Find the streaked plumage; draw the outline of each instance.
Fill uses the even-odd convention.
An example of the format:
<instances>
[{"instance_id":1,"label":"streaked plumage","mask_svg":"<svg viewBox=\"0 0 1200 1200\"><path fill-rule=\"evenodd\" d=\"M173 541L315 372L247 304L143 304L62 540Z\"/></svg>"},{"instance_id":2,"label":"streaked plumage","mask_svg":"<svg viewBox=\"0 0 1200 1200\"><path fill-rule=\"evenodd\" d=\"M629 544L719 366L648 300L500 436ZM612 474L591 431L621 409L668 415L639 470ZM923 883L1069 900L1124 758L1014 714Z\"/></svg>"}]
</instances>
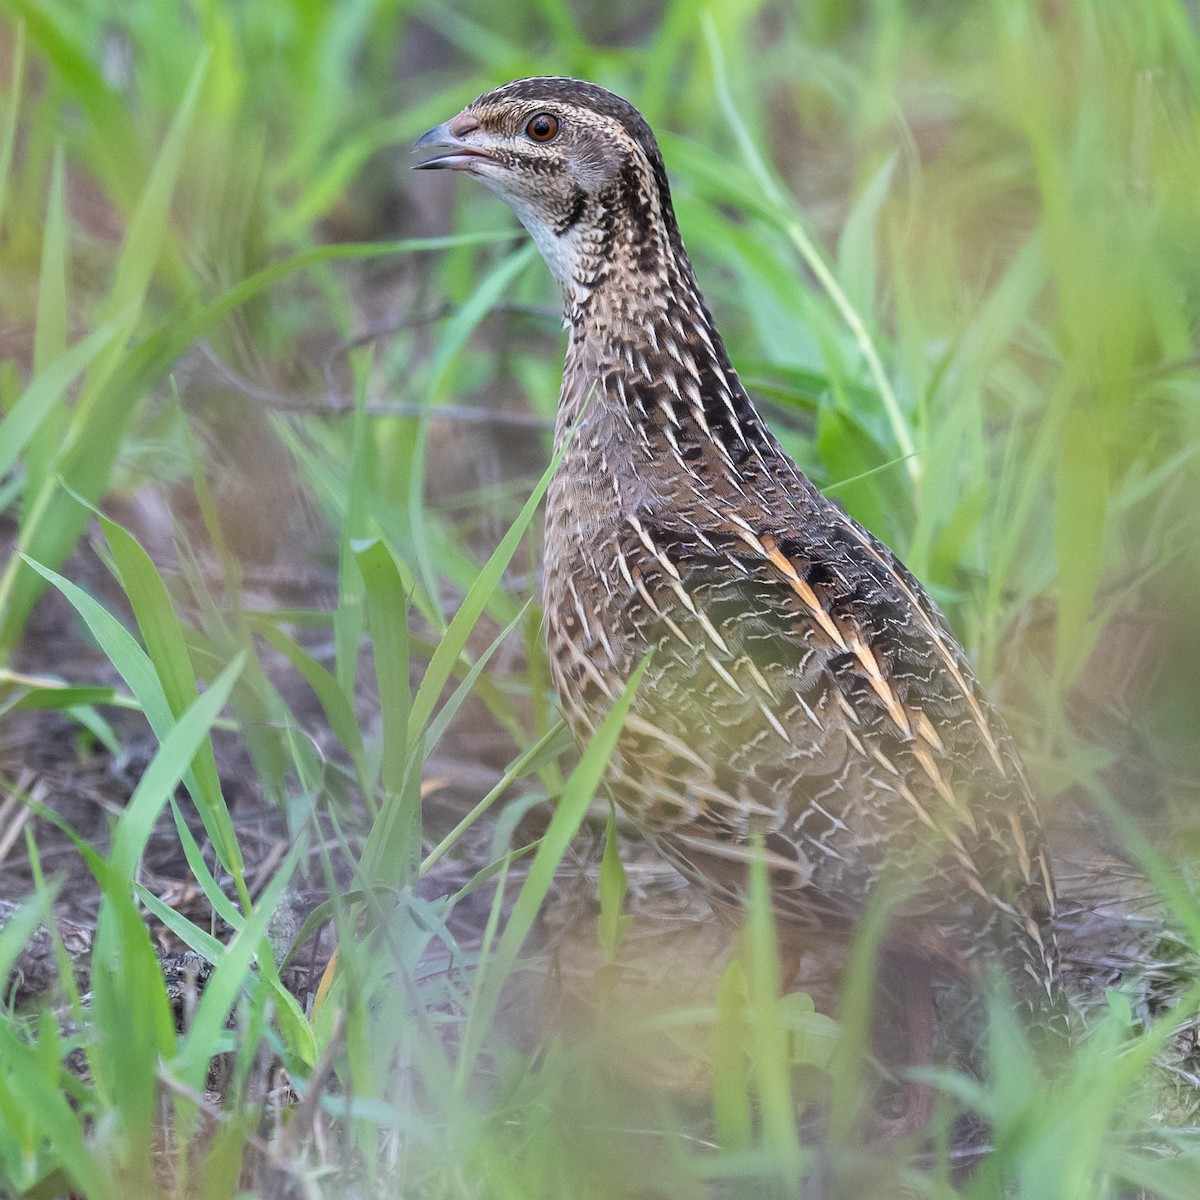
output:
<instances>
[{"instance_id":1,"label":"streaked plumage","mask_svg":"<svg viewBox=\"0 0 1200 1200\"><path fill-rule=\"evenodd\" d=\"M1000 962L1027 1009L1043 1015L1060 1009L1053 885L1032 796L1007 731L976 682L970 662L937 608L892 552L815 489L764 426L737 377L703 300L676 226L665 169L650 128L626 101L589 83L550 78L515 81L486 94L416 144L438 154L421 165L464 169L503 196L529 230L562 288L569 337L555 438L566 451L547 500L544 600L553 679L572 729L585 741L649 650L654 654L610 769L612 791L629 816L675 865L718 903L736 906L754 834L764 842L778 914L788 922L824 931L845 931L883 881L892 878L903 894L888 934L895 947L955 963Z\"/></svg>"}]
</instances>

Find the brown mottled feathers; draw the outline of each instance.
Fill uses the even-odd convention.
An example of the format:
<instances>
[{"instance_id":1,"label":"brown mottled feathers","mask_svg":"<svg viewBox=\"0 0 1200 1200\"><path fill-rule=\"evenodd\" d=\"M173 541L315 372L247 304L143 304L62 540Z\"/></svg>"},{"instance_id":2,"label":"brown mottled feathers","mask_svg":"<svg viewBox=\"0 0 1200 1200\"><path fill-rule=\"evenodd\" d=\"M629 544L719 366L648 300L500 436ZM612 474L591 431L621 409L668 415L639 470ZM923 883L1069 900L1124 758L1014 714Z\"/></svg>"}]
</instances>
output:
<instances>
[{"instance_id":1,"label":"brown mottled feathers","mask_svg":"<svg viewBox=\"0 0 1200 1200\"><path fill-rule=\"evenodd\" d=\"M1030 1011L1054 1010L1060 1004L1053 887L1034 803L1008 734L979 687L965 654L931 599L891 551L819 493L794 465L750 404L699 291L675 223L665 171L651 131L630 105L605 90L573 80L537 79L509 83L467 107L480 128L460 140L484 158L462 165L503 196L527 225L563 288L569 340L555 440L564 457L548 495L545 560L546 627L554 680L571 727L585 740L649 650L654 654L609 771L619 804L677 867L718 902L737 905L753 836L762 836L779 916L807 927L839 929L858 918L876 889L890 879L900 895L890 937L961 962L999 962ZM537 113L551 113L560 130L548 145L536 145L524 131ZM419 145L446 146L429 132Z\"/></svg>"}]
</instances>

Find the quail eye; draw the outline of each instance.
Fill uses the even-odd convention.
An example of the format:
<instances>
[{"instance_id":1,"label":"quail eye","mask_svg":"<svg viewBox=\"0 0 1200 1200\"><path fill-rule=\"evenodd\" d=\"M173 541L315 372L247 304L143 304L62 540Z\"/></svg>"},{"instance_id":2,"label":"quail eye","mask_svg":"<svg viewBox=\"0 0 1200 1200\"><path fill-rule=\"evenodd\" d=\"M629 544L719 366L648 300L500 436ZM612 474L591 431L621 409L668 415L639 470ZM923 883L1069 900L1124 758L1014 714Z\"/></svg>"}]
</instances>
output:
<instances>
[{"instance_id":1,"label":"quail eye","mask_svg":"<svg viewBox=\"0 0 1200 1200\"><path fill-rule=\"evenodd\" d=\"M528 137L535 142L544 143L551 141L559 132L559 120L550 113L539 113L532 117L524 128Z\"/></svg>"}]
</instances>

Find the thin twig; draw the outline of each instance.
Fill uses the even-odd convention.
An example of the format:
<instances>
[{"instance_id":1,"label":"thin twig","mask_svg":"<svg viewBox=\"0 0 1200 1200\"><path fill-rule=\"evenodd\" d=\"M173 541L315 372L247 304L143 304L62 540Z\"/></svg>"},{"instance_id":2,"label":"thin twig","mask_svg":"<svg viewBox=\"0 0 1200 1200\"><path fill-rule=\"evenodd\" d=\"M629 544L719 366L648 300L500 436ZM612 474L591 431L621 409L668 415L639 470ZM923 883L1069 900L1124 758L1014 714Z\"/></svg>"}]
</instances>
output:
<instances>
[{"instance_id":1,"label":"thin twig","mask_svg":"<svg viewBox=\"0 0 1200 1200\"><path fill-rule=\"evenodd\" d=\"M207 344L200 344L201 352L222 383L271 410L310 415L341 415L355 411L356 403L354 398L331 393L323 399L298 397L260 386L247 379L218 357ZM549 430L553 428L553 420L526 413L510 413L473 406L442 404L435 407L405 402L368 402L363 409L371 416L420 418L426 416L473 424L492 425Z\"/></svg>"}]
</instances>

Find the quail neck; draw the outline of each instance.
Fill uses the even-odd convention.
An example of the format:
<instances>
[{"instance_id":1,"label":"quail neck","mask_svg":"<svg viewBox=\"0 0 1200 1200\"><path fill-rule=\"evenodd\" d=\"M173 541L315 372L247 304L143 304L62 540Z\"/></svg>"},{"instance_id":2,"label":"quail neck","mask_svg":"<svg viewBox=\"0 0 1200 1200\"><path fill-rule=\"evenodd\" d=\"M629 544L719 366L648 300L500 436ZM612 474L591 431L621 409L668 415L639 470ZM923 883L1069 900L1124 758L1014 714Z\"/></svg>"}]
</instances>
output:
<instances>
[{"instance_id":1,"label":"quail neck","mask_svg":"<svg viewBox=\"0 0 1200 1200\"><path fill-rule=\"evenodd\" d=\"M706 456L714 449L712 420L739 448L756 439L762 449L775 447L746 398L701 293L677 227L665 168L652 131L636 110L606 90L575 80L549 78L514 81L480 98L454 120L427 132L416 147L441 151L420 166L466 170L508 202L537 245L564 297L564 323L570 334L560 408L560 436L573 426L584 408L611 409L615 437L625 432L635 453L663 440L670 461L678 458L670 444L693 434Z\"/></svg>"},{"instance_id":2,"label":"quail neck","mask_svg":"<svg viewBox=\"0 0 1200 1200\"><path fill-rule=\"evenodd\" d=\"M417 141L423 167L465 171L502 196L526 226L562 289L568 340L555 437L564 454L547 498L544 601L551 672L568 722L581 741L589 736L641 661L651 658L609 767L608 786L639 828L720 909L739 910L749 858L765 853L777 916L790 926L843 936L880 887L900 882L890 942L941 963L999 962L1027 1011L1061 1013L1053 886L1035 805L1014 746L941 612L891 550L819 493L787 456L749 402L704 302L676 224L665 168L651 129L632 105L600 87L574 79L518 80L487 93Z\"/></svg>"}]
</instances>

